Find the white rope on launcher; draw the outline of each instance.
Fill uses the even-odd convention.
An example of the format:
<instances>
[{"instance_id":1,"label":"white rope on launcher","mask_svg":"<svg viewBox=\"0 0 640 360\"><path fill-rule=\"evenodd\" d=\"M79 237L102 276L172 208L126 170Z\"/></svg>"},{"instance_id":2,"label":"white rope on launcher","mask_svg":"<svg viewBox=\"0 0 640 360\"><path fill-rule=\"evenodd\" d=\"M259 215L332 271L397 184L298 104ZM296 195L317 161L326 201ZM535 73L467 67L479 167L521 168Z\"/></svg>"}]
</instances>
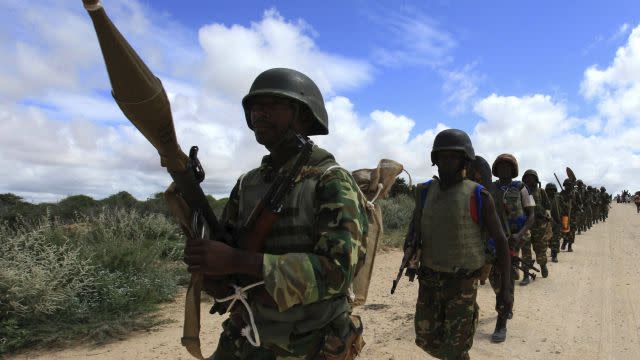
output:
<instances>
[{"instance_id":1,"label":"white rope on launcher","mask_svg":"<svg viewBox=\"0 0 640 360\"><path fill-rule=\"evenodd\" d=\"M223 303L231 300L231 302L228 308L231 309L236 301L240 300L245 307L249 315L250 321L250 325L245 326L241 331L241 335L245 337L254 347L260 347L261 343L259 334L255 323L254 316L247 301L247 291L257 286L264 284L264 281L260 281L244 287L238 286L234 284L230 285L234 288L234 294L221 299L214 298L214 302ZM255 334L255 338L252 338L251 331Z\"/></svg>"}]
</instances>

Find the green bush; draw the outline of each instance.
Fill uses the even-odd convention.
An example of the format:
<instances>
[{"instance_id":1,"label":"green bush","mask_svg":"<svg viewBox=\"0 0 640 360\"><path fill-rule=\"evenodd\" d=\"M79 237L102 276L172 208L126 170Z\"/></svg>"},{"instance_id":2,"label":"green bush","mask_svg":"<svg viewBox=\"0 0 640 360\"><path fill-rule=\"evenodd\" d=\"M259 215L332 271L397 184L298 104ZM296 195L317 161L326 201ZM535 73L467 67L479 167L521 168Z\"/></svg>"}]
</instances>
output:
<instances>
[{"instance_id":1,"label":"green bush","mask_svg":"<svg viewBox=\"0 0 640 360\"><path fill-rule=\"evenodd\" d=\"M379 200L383 216L383 221L384 229L394 230L405 229L410 222L414 206L414 202L413 198L405 194L401 194L397 196Z\"/></svg>"},{"instance_id":2,"label":"green bush","mask_svg":"<svg viewBox=\"0 0 640 360\"><path fill-rule=\"evenodd\" d=\"M158 319L148 315L159 303L173 299L179 282L183 282L187 272L176 262L182 258L184 240L178 227L164 216L157 214L142 214L134 210L112 209L104 208L94 216L80 216L78 224L66 225L45 216L35 223L21 219L11 227L4 223L0 225L0 354L35 344L40 345L63 342L68 339L86 338L96 342L156 323Z\"/></svg>"}]
</instances>

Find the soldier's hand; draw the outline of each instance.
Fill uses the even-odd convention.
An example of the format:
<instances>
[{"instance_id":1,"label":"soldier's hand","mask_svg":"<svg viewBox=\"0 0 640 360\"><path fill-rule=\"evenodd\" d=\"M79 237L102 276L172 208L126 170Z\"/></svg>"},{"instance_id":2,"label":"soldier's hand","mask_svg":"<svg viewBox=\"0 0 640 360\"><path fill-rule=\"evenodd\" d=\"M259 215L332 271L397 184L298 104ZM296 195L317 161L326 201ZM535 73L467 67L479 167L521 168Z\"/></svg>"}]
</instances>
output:
<instances>
[{"instance_id":1,"label":"soldier's hand","mask_svg":"<svg viewBox=\"0 0 640 360\"><path fill-rule=\"evenodd\" d=\"M208 275L225 275L233 272L233 263L235 256L236 249L222 242L205 239L203 240L188 240L184 252L184 261L188 266L188 272L199 272Z\"/></svg>"}]
</instances>

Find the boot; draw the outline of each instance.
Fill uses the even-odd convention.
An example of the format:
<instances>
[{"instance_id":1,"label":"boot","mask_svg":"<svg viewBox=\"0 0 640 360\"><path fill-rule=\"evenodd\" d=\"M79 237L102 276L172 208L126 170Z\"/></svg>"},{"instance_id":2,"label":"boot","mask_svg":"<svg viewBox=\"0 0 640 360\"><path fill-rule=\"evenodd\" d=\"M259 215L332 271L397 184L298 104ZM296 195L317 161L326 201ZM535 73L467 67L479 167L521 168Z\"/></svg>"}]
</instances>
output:
<instances>
[{"instance_id":1,"label":"boot","mask_svg":"<svg viewBox=\"0 0 640 360\"><path fill-rule=\"evenodd\" d=\"M491 341L495 343L500 343L505 341L506 339L507 327L506 329L507 320L506 318L499 315L497 319L496 325L493 335L492 333Z\"/></svg>"},{"instance_id":2,"label":"boot","mask_svg":"<svg viewBox=\"0 0 640 360\"><path fill-rule=\"evenodd\" d=\"M567 245L567 240L565 239L564 238L561 246L561 250L565 250Z\"/></svg>"},{"instance_id":3,"label":"boot","mask_svg":"<svg viewBox=\"0 0 640 360\"><path fill-rule=\"evenodd\" d=\"M548 276L548 269L545 262L545 264L540 264L540 266L541 274L543 278L547 278Z\"/></svg>"},{"instance_id":4,"label":"boot","mask_svg":"<svg viewBox=\"0 0 640 360\"><path fill-rule=\"evenodd\" d=\"M556 250L552 250L551 255L551 260L552 262L557 263L558 261L557 255L557 251Z\"/></svg>"},{"instance_id":5,"label":"boot","mask_svg":"<svg viewBox=\"0 0 640 360\"><path fill-rule=\"evenodd\" d=\"M520 281L519 285L524 286L528 285L530 282L530 277L528 273L529 272L525 272L523 279Z\"/></svg>"},{"instance_id":6,"label":"boot","mask_svg":"<svg viewBox=\"0 0 640 360\"><path fill-rule=\"evenodd\" d=\"M573 252L572 245L573 244L569 243L568 246L567 252Z\"/></svg>"}]
</instances>

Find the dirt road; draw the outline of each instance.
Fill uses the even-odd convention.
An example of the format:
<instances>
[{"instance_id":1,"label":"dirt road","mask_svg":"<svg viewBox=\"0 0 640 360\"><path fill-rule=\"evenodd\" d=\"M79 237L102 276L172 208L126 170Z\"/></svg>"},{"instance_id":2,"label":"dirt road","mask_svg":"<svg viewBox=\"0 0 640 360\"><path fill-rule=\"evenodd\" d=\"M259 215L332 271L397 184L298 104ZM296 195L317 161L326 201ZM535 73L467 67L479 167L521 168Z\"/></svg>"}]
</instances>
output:
<instances>
[{"instance_id":1,"label":"dirt road","mask_svg":"<svg viewBox=\"0 0 640 360\"><path fill-rule=\"evenodd\" d=\"M509 322L507 342L498 345L490 343L489 339L495 325L494 296L488 284L479 289L480 321L471 353L472 359L640 359L640 225L640 217L632 204L614 204L608 222L598 224L585 234L577 236L574 253L560 253L559 263L549 263L550 276L546 279L539 278L528 286L522 287L517 285L514 318ZM418 283L410 283L404 278L393 296L389 295L389 289L401 258L400 251L379 253L367 306L356 311L364 317L366 345L361 359L426 359L431 358L414 345L413 315ZM177 321L154 331L134 334L127 339L96 348L80 347L58 351L34 351L11 357L17 359L191 359L180 345L182 298L164 308L164 315ZM211 354L218 336L219 317L207 316L203 324L205 353Z\"/></svg>"}]
</instances>

